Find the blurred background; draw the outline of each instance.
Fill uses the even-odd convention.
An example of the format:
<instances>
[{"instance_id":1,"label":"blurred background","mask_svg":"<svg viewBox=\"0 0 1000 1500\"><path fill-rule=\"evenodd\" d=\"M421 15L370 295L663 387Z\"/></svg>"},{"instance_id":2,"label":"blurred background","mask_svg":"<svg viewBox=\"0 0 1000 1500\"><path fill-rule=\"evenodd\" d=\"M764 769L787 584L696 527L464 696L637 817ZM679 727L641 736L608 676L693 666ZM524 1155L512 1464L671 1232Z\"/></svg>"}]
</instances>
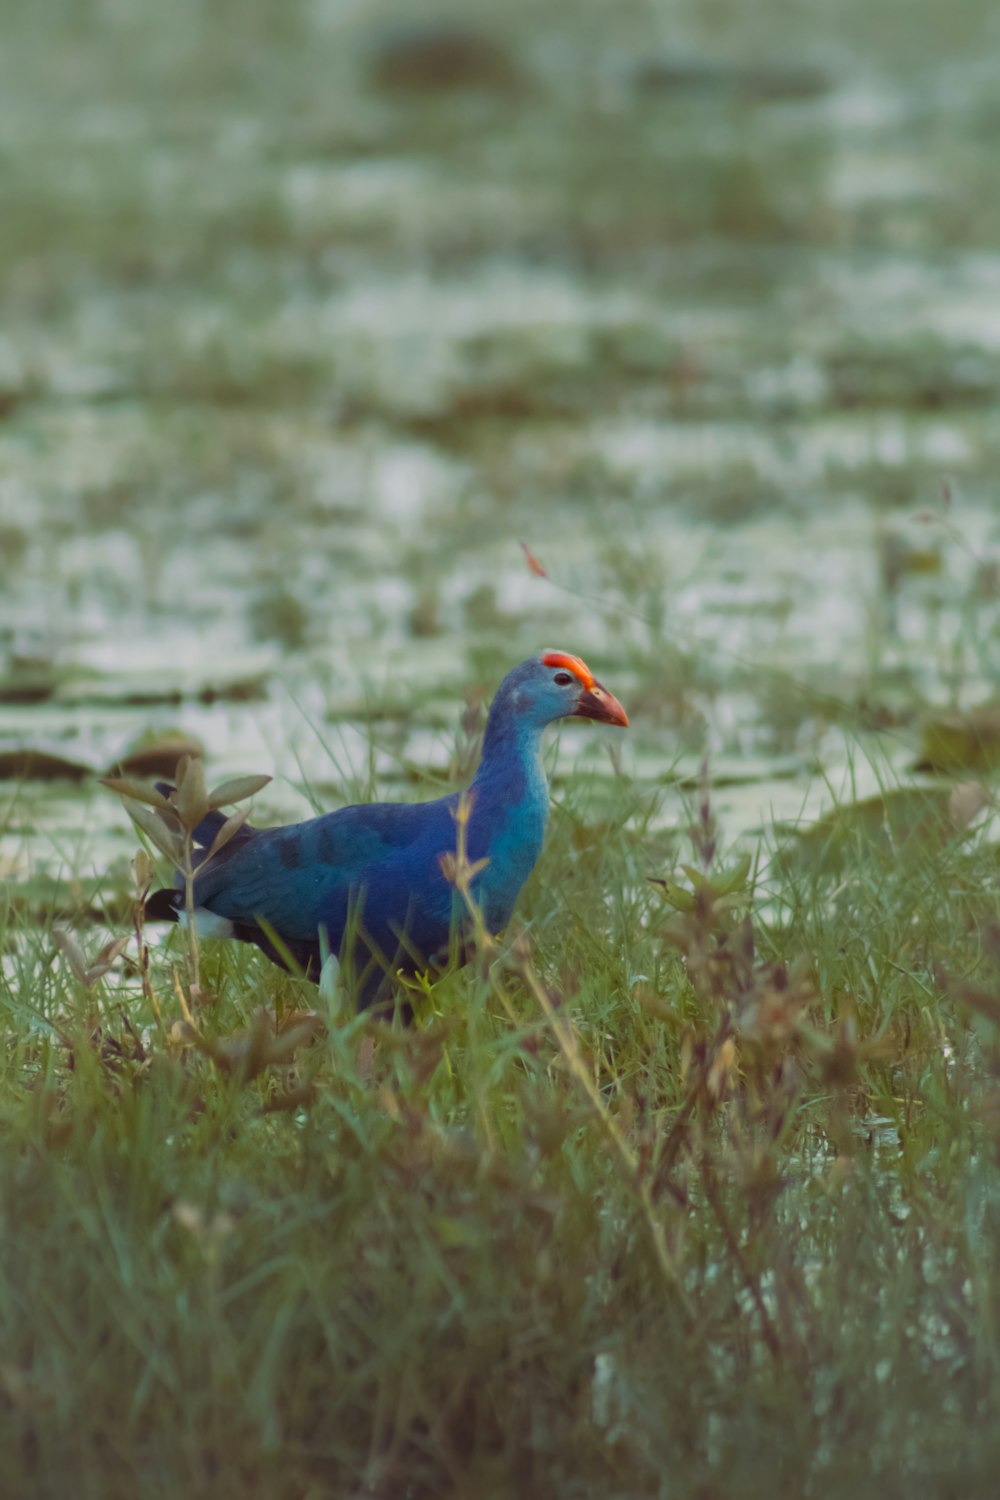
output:
<instances>
[{"instance_id":1,"label":"blurred background","mask_svg":"<svg viewBox=\"0 0 1000 1500\"><path fill-rule=\"evenodd\" d=\"M1000 247L998 10L976 0L956 9L918 0L671 0L442 6L315 0L37 2L4 7L0 90L0 874L19 884L43 871L99 872L135 846L124 816L92 780L145 736L192 735L206 746L212 772L278 770L264 811L286 818L355 794L413 795L456 764L454 733L463 694L489 691L519 657L552 644L583 654L633 715L625 765L654 786L693 775L708 748L731 833L817 805L873 735L890 766L912 763L921 715L986 699L997 676ZM571 754L610 776L603 739L572 730Z\"/></svg>"}]
</instances>

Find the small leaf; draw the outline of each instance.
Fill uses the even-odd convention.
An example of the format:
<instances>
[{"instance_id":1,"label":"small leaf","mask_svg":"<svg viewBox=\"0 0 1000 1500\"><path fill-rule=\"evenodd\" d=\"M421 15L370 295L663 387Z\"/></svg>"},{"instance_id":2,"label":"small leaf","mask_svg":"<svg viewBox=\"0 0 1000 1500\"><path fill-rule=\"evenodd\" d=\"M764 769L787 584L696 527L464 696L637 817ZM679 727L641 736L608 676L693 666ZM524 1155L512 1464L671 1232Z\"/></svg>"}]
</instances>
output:
<instances>
[{"instance_id":1,"label":"small leaf","mask_svg":"<svg viewBox=\"0 0 1000 1500\"><path fill-rule=\"evenodd\" d=\"M659 889L666 900L677 910L683 912L692 912L695 907L695 897L693 893L669 880L658 877L649 877L651 883Z\"/></svg>"},{"instance_id":2,"label":"small leaf","mask_svg":"<svg viewBox=\"0 0 1000 1500\"><path fill-rule=\"evenodd\" d=\"M694 894L686 889L674 883L668 883L665 888L665 894L668 901L680 912L694 912L696 904L696 899Z\"/></svg>"},{"instance_id":3,"label":"small leaf","mask_svg":"<svg viewBox=\"0 0 1000 1500\"><path fill-rule=\"evenodd\" d=\"M208 796L209 809L214 811L221 807L234 804L250 798L272 781L272 776L259 774L233 778L212 789Z\"/></svg>"},{"instance_id":4,"label":"small leaf","mask_svg":"<svg viewBox=\"0 0 1000 1500\"><path fill-rule=\"evenodd\" d=\"M751 857L749 853L745 853L730 869L722 872L713 879L712 888L716 896L727 896L744 890L751 865Z\"/></svg>"},{"instance_id":5,"label":"small leaf","mask_svg":"<svg viewBox=\"0 0 1000 1500\"><path fill-rule=\"evenodd\" d=\"M520 544L529 570L533 576L545 579L549 577L547 570L544 566L531 551L525 543L521 540Z\"/></svg>"},{"instance_id":6,"label":"small leaf","mask_svg":"<svg viewBox=\"0 0 1000 1500\"><path fill-rule=\"evenodd\" d=\"M240 809L229 817L219 829L202 863L206 864L235 836L248 819L250 810L246 808Z\"/></svg>"},{"instance_id":7,"label":"small leaf","mask_svg":"<svg viewBox=\"0 0 1000 1500\"><path fill-rule=\"evenodd\" d=\"M121 796L164 810L168 809L170 805L167 799L153 787L125 777L111 777L99 778L100 783Z\"/></svg>"},{"instance_id":8,"label":"small leaf","mask_svg":"<svg viewBox=\"0 0 1000 1500\"><path fill-rule=\"evenodd\" d=\"M147 807L128 801L125 806L131 818L157 848L177 866L182 862L184 850L182 842L170 827L159 817Z\"/></svg>"},{"instance_id":9,"label":"small leaf","mask_svg":"<svg viewBox=\"0 0 1000 1500\"><path fill-rule=\"evenodd\" d=\"M98 956L98 961L105 962L114 962L125 950L131 940L131 935L115 938L102 948Z\"/></svg>"},{"instance_id":10,"label":"small leaf","mask_svg":"<svg viewBox=\"0 0 1000 1500\"><path fill-rule=\"evenodd\" d=\"M64 955L75 978L82 983L87 983L87 966L83 953L72 934L63 929L54 929L52 935L54 941Z\"/></svg>"},{"instance_id":11,"label":"small leaf","mask_svg":"<svg viewBox=\"0 0 1000 1500\"><path fill-rule=\"evenodd\" d=\"M205 783L203 762L199 758L186 756L178 763L178 786L171 800L184 827L189 830L196 828L209 811L208 795Z\"/></svg>"},{"instance_id":12,"label":"small leaf","mask_svg":"<svg viewBox=\"0 0 1000 1500\"><path fill-rule=\"evenodd\" d=\"M144 901L149 891L155 872L153 862L145 849L140 849L132 859L130 866L134 888L140 901Z\"/></svg>"},{"instance_id":13,"label":"small leaf","mask_svg":"<svg viewBox=\"0 0 1000 1500\"><path fill-rule=\"evenodd\" d=\"M131 940L131 935L115 938L103 946L94 962L94 967L101 966L109 968L113 965L125 950Z\"/></svg>"}]
</instances>

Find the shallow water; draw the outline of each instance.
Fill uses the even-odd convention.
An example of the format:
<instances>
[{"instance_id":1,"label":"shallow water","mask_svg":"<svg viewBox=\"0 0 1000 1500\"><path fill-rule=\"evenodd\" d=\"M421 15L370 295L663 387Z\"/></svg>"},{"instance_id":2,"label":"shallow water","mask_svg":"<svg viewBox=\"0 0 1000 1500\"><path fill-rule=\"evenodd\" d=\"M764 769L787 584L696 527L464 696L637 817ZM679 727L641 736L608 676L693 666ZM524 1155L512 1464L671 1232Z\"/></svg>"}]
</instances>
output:
<instances>
[{"instance_id":1,"label":"shallow water","mask_svg":"<svg viewBox=\"0 0 1000 1500\"><path fill-rule=\"evenodd\" d=\"M50 32L26 17L13 25L0 68L5 310L0 352L0 749L31 745L103 772L142 733L180 728L204 741L214 777L250 769L279 773L259 802L264 818L302 814L366 791L371 746L378 795L409 795L449 765L462 696L545 644L580 651L627 704L633 723L620 763L646 785L693 778L708 751L725 835L751 839L910 774L925 708L978 703L996 691L1000 537L996 506L998 347L994 84L974 42L918 5L907 52L852 34L853 9L790 36L778 6L710 32L696 9L590 8L572 34L558 10L467 13L506 66L477 78L400 87L383 61L399 40L390 6L294 8L282 22L251 6L238 44L195 8L132 14L110 7L83 33L56 0L40 9L69 27L51 100L31 84ZM0 866L8 883L41 873L100 875L134 846L118 804L87 782L0 784ZM559 766L611 775L603 734L564 733ZM545 563L549 581L528 573L520 539ZM775 54L786 71L754 74L752 63ZM665 800L661 818L683 823L683 804Z\"/></svg>"}]
</instances>

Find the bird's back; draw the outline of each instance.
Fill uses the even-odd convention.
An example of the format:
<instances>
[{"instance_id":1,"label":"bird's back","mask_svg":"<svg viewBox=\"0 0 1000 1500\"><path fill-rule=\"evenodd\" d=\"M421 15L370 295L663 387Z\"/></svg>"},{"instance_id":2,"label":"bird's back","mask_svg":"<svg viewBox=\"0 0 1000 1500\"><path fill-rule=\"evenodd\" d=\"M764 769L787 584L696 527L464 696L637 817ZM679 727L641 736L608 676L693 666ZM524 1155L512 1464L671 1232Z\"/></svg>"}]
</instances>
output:
<instances>
[{"instance_id":1,"label":"bird's back","mask_svg":"<svg viewBox=\"0 0 1000 1500\"><path fill-rule=\"evenodd\" d=\"M422 879L437 887L435 904L447 924L450 891L437 863L437 854L455 847L454 796L423 804L383 803L352 806L293 825L252 832L229 857L211 863L196 880L195 904L241 925L263 916L279 935L295 941L316 940L318 927L325 927L332 950L337 951L352 903L362 906L365 923L376 922L381 928L387 917L399 917L399 891Z\"/></svg>"}]
</instances>

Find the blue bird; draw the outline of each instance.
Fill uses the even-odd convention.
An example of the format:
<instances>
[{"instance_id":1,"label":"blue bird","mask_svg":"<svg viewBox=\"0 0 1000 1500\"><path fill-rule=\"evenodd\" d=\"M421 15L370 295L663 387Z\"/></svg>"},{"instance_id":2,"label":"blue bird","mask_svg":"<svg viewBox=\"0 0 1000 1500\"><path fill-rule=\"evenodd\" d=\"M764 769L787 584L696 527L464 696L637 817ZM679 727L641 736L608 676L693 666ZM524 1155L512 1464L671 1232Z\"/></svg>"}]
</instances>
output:
<instances>
[{"instance_id":1,"label":"blue bird","mask_svg":"<svg viewBox=\"0 0 1000 1500\"><path fill-rule=\"evenodd\" d=\"M274 962L286 966L290 959L317 980L325 952L337 955L343 980L360 1009L391 992L392 976L435 967L457 953L468 930L468 912L449 875L447 855L456 856L459 812L465 797L466 860L475 871L469 888L489 931L499 933L509 921L518 896L542 849L548 806L548 787L541 759L541 735L548 724L571 716L627 727L627 713L578 657L551 649L516 666L500 684L487 718L479 767L468 791L419 804L375 803L348 807L289 826L261 829L246 825L195 875L194 901L199 932L256 944ZM183 881L179 875L176 887L156 892L146 903L149 918L184 919ZM195 829L195 843L207 850L224 821L222 812L212 812Z\"/></svg>"}]
</instances>

